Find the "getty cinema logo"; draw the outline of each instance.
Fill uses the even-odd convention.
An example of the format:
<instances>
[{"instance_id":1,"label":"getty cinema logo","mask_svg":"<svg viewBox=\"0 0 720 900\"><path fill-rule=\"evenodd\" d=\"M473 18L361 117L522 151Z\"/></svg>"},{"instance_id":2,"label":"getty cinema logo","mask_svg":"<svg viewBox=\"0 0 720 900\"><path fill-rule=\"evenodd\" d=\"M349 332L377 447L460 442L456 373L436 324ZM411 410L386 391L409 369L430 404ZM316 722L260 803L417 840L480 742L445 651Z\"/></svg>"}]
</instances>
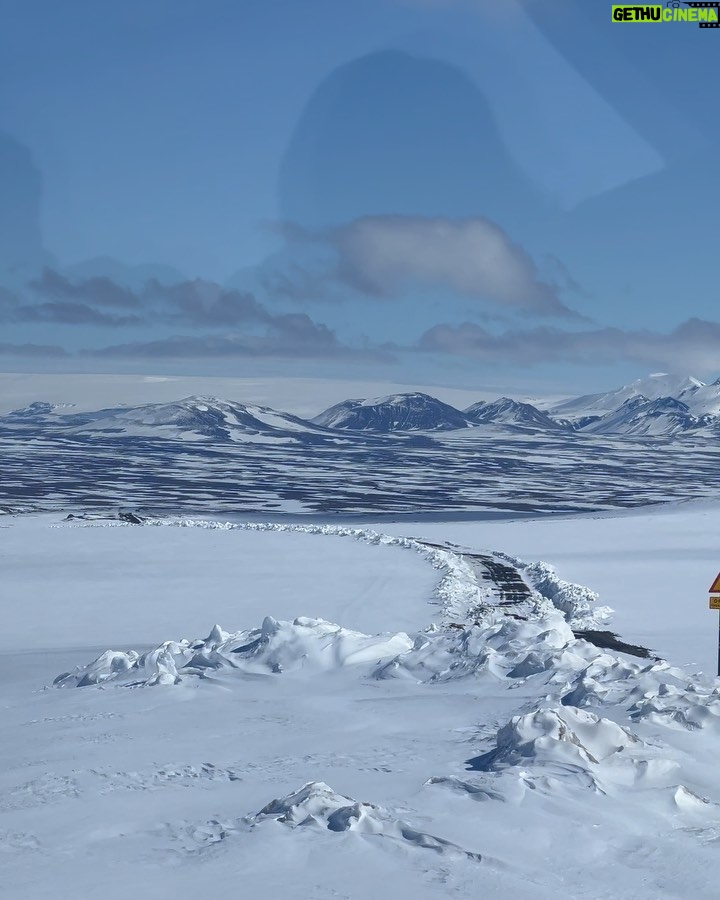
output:
<instances>
[{"instance_id":1,"label":"getty cinema logo","mask_svg":"<svg viewBox=\"0 0 720 900\"><path fill-rule=\"evenodd\" d=\"M720 0L712 2L678 2L678 0L671 0L665 6L659 5L647 5L625 4L612 6L612 22L651 22L656 23L679 22L695 22L702 28L720 28L719 14L720 6Z\"/></svg>"}]
</instances>

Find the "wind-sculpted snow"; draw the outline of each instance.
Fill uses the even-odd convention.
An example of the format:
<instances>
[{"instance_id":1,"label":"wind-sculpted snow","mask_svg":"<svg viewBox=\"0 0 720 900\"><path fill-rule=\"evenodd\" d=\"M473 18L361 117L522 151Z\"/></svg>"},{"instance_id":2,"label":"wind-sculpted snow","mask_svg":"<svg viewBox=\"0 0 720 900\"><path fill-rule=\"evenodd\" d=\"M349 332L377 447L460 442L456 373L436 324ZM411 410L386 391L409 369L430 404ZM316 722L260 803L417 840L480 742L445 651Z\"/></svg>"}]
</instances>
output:
<instances>
[{"instance_id":1,"label":"wind-sculpted snow","mask_svg":"<svg viewBox=\"0 0 720 900\"><path fill-rule=\"evenodd\" d=\"M283 828L292 831L299 828L306 834L308 828L320 832L329 832L329 838L342 833L350 833L381 848L386 841L404 845L411 849L429 849L440 855L459 856L475 861L481 861L481 854L468 851L447 840L419 830L393 815L391 811L373 803L359 801L336 792L324 782L313 781L282 797L273 800L255 814L236 819L222 820L215 819L201 823L167 824L165 828L176 840L195 848L246 837L250 831L265 836L269 829Z\"/></svg>"},{"instance_id":2,"label":"wind-sculpted snow","mask_svg":"<svg viewBox=\"0 0 720 900\"><path fill-rule=\"evenodd\" d=\"M544 687L546 705L514 717L496 731L494 747L468 761L473 770L509 775L532 787L542 786L552 791L571 782L605 792L624 784L676 788L679 765L676 751L657 739L663 729L689 731L720 725L720 688L662 661L643 665L623 656L605 652L582 640L569 640L561 646L563 634L549 635L516 628L514 624L505 629L506 642L499 642L502 629L488 639L492 647L476 657L475 673L482 667L495 676L528 680L536 677ZM455 659L445 671L434 675L437 679L468 665ZM670 744L672 735L666 733L665 738Z\"/></svg>"},{"instance_id":3,"label":"wind-sculpted snow","mask_svg":"<svg viewBox=\"0 0 720 900\"><path fill-rule=\"evenodd\" d=\"M670 666L664 661L643 665L603 655L599 657L577 673L562 686L561 695L562 703L584 708L622 708L632 721L648 723L692 731L720 721L720 687L703 682L679 668ZM559 672L555 674L555 681L562 682L568 674Z\"/></svg>"},{"instance_id":4,"label":"wind-sculpted snow","mask_svg":"<svg viewBox=\"0 0 720 900\"><path fill-rule=\"evenodd\" d=\"M577 640L560 613L555 609L531 622L507 617L501 610L489 611L485 622L461 628L431 626L413 636L404 633L368 635L323 620L301 617L291 622L279 622L268 615L260 627L228 634L216 624L205 639L167 641L148 652L107 650L92 662L55 678L56 687L85 687L112 682L129 686L176 684L187 678L205 678L224 669L227 674L250 675L306 672L319 673L354 666L361 674L381 679L400 677L419 682L438 682L486 674L499 678L523 679L542 673L574 673L585 670L590 662L603 654L586 641Z\"/></svg>"},{"instance_id":5,"label":"wind-sculpted snow","mask_svg":"<svg viewBox=\"0 0 720 900\"><path fill-rule=\"evenodd\" d=\"M406 823L393 817L388 811L374 804L363 802L338 794L324 782L309 782L298 790L282 798L274 800L253 817L245 820L254 827L270 822L279 823L291 828L308 825L323 828L331 832L354 832L404 842L440 853L458 853L471 859L480 860L481 854L469 852L448 841L417 830Z\"/></svg>"},{"instance_id":6,"label":"wind-sculpted snow","mask_svg":"<svg viewBox=\"0 0 720 900\"><path fill-rule=\"evenodd\" d=\"M461 679L489 679L492 684L530 688L541 699L496 729L491 746L467 761L477 781L435 776L428 783L466 792L476 800L520 800L527 789L565 795L579 789L614 795L629 787L664 790L678 809L705 809L707 801L679 782L684 773L676 751L657 738L657 726L692 731L720 721L720 689L709 688L661 662L646 667L605 652L582 640L577 640L559 611L554 610L534 621L522 621L498 614L489 624L457 628L431 627L412 638L406 634L368 636L321 620L302 618L289 623L267 617L260 628L229 634L216 625L204 640L167 642L146 654L107 651L90 664L56 678L57 687L169 685L192 679L238 678L320 676L341 669L352 669L361 678L399 678L431 685ZM257 826L270 819L291 827L309 824L335 831L352 830L405 840L442 852L455 847L389 818L375 807L336 795L324 785L311 784L281 800L274 801L247 822Z\"/></svg>"},{"instance_id":7,"label":"wind-sculpted snow","mask_svg":"<svg viewBox=\"0 0 720 900\"><path fill-rule=\"evenodd\" d=\"M634 733L610 720L573 707L542 707L524 715L515 716L497 732L496 745L492 750L468 761L470 769L486 772L506 772L512 769L525 781L536 786L539 781L550 787L554 781L572 780L604 792L606 782L632 783L636 778L638 766L645 775L648 762L642 753L646 746ZM663 775L677 767L660 763L656 768Z\"/></svg>"},{"instance_id":8,"label":"wind-sculpted snow","mask_svg":"<svg viewBox=\"0 0 720 900\"><path fill-rule=\"evenodd\" d=\"M58 676L54 683L60 687L83 687L111 682L133 686L181 683L184 678L205 677L219 670L235 670L244 675L275 674L300 670L325 671L352 666L373 665L410 649L413 641L405 634L371 636L346 629L321 619L299 618L292 622L279 622L268 615L260 628L232 633L224 632L217 624L205 639L168 641L151 651L141 655L134 651L107 651L87 666L79 666L72 672Z\"/></svg>"},{"instance_id":9,"label":"wind-sculpted snow","mask_svg":"<svg viewBox=\"0 0 720 900\"><path fill-rule=\"evenodd\" d=\"M483 625L474 625L461 629L430 629L417 636L411 650L398 656L376 669L375 678L402 677L424 682L438 682L486 674L499 678L521 679L549 671L563 664L573 669L586 666L588 657L593 657L597 652L593 646L584 641L575 640L572 632L559 613L553 612L533 622L519 621L496 612L490 621Z\"/></svg>"}]
</instances>

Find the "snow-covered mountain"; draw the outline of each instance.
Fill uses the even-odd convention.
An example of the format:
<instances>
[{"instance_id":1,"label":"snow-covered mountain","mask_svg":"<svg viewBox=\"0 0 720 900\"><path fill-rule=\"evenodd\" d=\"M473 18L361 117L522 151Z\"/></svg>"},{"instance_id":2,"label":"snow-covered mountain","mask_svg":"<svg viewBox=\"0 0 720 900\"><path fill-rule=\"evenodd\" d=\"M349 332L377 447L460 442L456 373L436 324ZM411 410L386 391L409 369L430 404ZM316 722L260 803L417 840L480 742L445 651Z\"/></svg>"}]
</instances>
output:
<instances>
[{"instance_id":1,"label":"snow-covered mountain","mask_svg":"<svg viewBox=\"0 0 720 900\"><path fill-rule=\"evenodd\" d=\"M715 416L720 416L720 379L709 384L697 383L687 387L675 396L689 407L693 414L698 417L706 415Z\"/></svg>"},{"instance_id":2,"label":"snow-covered mountain","mask_svg":"<svg viewBox=\"0 0 720 900\"><path fill-rule=\"evenodd\" d=\"M467 416L453 407L423 393L400 393L381 398L347 400L330 407L312 420L313 424L335 429L384 433L400 431L432 431L464 428L471 424Z\"/></svg>"},{"instance_id":3,"label":"snow-covered mountain","mask_svg":"<svg viewBox=\"0 0 720 900\"><path fill-rule=\"evenodd\" d=\"M516 401L510 398L504 397L491 402L479 402L467 408L464 412L471 423L479 425L492 424L523 427L544 430L567 430L568 426L555 420L548 415L531 404Z\"/></svg>"},{"instance_id":4,"label":"snow-covered mountain","mask_svg":"<svg viewBox=\"0 0 720 900\"><path fill-rule=\"evenodd\" d=\"M688 405L671 397L664 397L652 400L642 396L637 396L625 401L618 409L587 425L581 429L583 433L658 436L669 436L693 430L709 424L708 420L701 419L691 414Z\"/></svg>"},{"instance_id":5,"label":"snow-covered mountain","mask_svg":"<svg viewBox=\"0 0 720 900\"><path fill-rule=\"evenodd\" d=\"M294 416L265 407L201 397L190 397L175 403L151 405L114 413L109 419L99 420L98 424L105 428L120 425L125 428L148 426L153 427L160 426L179 429L210 437L224 435L228 437L260 435L272 436L281 433L302 433L319 431L309 423Z\"/></svg>"},{"instance_id":6,"label":"snow-covered mountain","mask_svg":"<svg viewBox=\"0 0 720 900\"><path fill-rule=\"evenodd\" d=\"M39 402L0 418L3 424L61 428L66 433L98 433L131 436L152 436L188 440L250 441L254 439L271 440L287 440L327 434L326 430L295 416L266 407L202 397L188 397L173 403L151 404L134 407L118 407L87 413L69 413L67 408Z\"/></svg>"},{"instance_id":7,"label":"snow-covered mountain","mask_svg":"<svg viewBox=\"0 0 720 900\"><path fill-rule=\"evenodd\" d=\"M711 387L715 390L701 395L701 399L708 403L711 394L716 398L718 411L720 414L720 384L709 386L691 376L677 376L664 373L657 373L635 381L630 384L609 392L582 396L563 401L550 407L547 411L553 416L566 419L572 419L595 415L603 416L616 411L627 401L637 398L648 400L658 400L662 398L672 398L679 399L689 407L693 413L698 415L691 400L699 390Z\"/></svg>"},{"instance_id":8,"label":"snow-covered mountain","mask_svg":"<svg viewBox=\"0 0 720 900\"><path fill-rule=\"evenodd\" d=\"M43 401L36 401L25 407L11 411L4 416L0 416L0 419L19 422L26 421L41 421L52 415L57 414L59 410L69 410L73 408L73 404L63 404L59 405Z\"/></svg>"},{"instance_id":9,"label":"snow-covered mountain","mask_svg":"<svg viewBox=\"0 0 720 900\"><path fill-rule=\"evenodd\" d=\"M615 390L600 394L587 395L566 400L547 408L548 414L582 433L667 436L705 429L720 422L720 379L708 385L692 376L678 376L658 372Z\"/></svg>"},{"instance_id":10,"label":"snow-covered mountain","mask_svg":"<svg viewBox=\"0 0 720 900\"><path fill-rule=\"evenodd\" d=\"M473 429L494 426L500 431L517 430L544 433L576 433L592 435L670 436L701 431L710 436L720 434L720 379L708 385L694 378L656 374L603 394L587 395L544 407L506 397L476 403L462 411L424 392L399 393L376 399L347 399L308 420L263 406L205 397L189 397L175 402L113 407L90 412L77 412L71 404L55 405L39 401L0 417L0 427L13 431L33 432L59 429L66 434L95 434L162 438L187 441L294 442L355 440L346 432L365 433L369 441L387 435L412 433L412 440L422 440L422 433L459 432L458 437L471 437Z\"/></svg>"}]
</instances>

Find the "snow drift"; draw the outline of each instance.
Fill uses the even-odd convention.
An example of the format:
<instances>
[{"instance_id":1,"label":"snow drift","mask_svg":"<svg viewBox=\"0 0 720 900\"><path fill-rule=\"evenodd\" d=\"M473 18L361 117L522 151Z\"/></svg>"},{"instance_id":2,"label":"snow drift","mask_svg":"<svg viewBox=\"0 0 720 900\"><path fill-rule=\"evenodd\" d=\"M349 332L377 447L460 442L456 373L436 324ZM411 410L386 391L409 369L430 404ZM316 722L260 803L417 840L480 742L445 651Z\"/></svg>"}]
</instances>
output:
<instances>
[{"instance_id":1,"label":"snow drift","mask_svg":"<svg viewBox=\"0 0 720 900\"><path fill-rule=\"evenodd\" d=\"M254 816L245 820L253 827L271 821L293 828L307 826L323 828L331 832L354 832L408 843L417 847L434 850L439 853L455 853L480 861L481 854L469 852L448 841L417 830L401 820L396 819L386 810L376 805L358 801L338 794L324 782L309 782L298 790L279 799L275 799Z\"/></svg>"},{"instance_id":2,"label":"snow drift","mask_svg":"<svg viewBox=\"0 0 720 900\"><path fill-rule=\"evenodd\" d=\"M286 671L308 670L323 671L365 664L375 664L410 649L412 642L406 634L371 636L349 630L323 620L302 617L290 622L279 622L268 615L259 628L231 633L225 632L216 624L205 639L166 641L158 647L141 655L134 651L107 651L90 663L57 677L53 683L59 687L83 687L111 682L134 686L179 683L183 677L205 677L218 670L236 670L245 674L279 674Z\"/></svg>"}]
</instances>

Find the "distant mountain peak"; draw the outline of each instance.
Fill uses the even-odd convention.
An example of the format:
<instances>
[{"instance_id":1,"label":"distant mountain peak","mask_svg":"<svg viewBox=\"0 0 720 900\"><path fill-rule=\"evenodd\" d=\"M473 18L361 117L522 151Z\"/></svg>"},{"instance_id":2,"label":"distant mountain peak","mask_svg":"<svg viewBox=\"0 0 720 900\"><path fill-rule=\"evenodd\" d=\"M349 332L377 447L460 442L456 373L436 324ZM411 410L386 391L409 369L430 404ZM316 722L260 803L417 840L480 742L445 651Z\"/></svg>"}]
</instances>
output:
<instances>
[{"instance_id":1,"label":"distant mountain peak","mask_svg":"<svg viewBox=\"0 0 720 900\"><path fill-rule=\"evenodd\" d=\"M534 428L544 430L563 430L567 427L562 423L558 422L531 404L519 401L506 397L502 397L494 401L476 403L466 409L465 414L472 423L477 425L486 424L494 424Z\"/></svg>"},{"instance_id":2,"label":"distant mountain peak","mask_svg":"<svg viewBox=\"0 0 720 900\"><path fill-rule=\"evenodd\" d=\"M314 424L337 429L383 433L398 431L423 431L446 430L468 427L468 418L457 409L427 394L419 392L407 392L371 399L342 401L326 410L311 420Z\"/></svg>"},{"instance_id":3,"label":"distant mountain peak","mask_svg":"<svg viewBox=\"0 0 720 900\"><path fill-rule=\"evenodd\" d=\"M631 407L635 408L646 404L650 402L649 398L643 394L638 394L625 399L621 405L624 407Z\"/></svg>"},{"instance_id":4,"label":"distant mountain peak","mask_svg":"<svg viewBox=\"0 0 720 900\"><path fill-rule=\"evenodd\" d=\"M12 427L56 427L71 434L103 434L133 437L141 436L190 441L208 439L220 442L266 440L270 442L320 441L329 436L327 430L295 416L266 407L194 394L174 401L152 403L136 406L118 406L89 412L77 413L49 403L36 402L22 410L17 410L1 418Z\"/></svg>"},{"instance_id":5,"label":"distant mountain peak","mask_svg":"<svg viewBox=\"0 0 720 900\"><path fill-rule=\"evenodd\" d=\"M636 396L626 400L613 412L587 424L581 431L596 434L616 434L642 436L668 436L693 430L705 425L706 421L692 414L688 405L674 397L660 397L652 399L642 396Z\"/></svg>"},{"instance_id":6,"label":"distant mountain peak","mask_svg":"<svg viewBox=\"0 0 720 900\"><path fill-rule=\"evenodd\" d=\"M639 399L649 401L670 397L688 402L693 413L697 414L693 404L717 398L718 410L720 412L720 393L717 389L720 385L710 386L690 375L680 376L668 373L657 372L636 380L620 388L604 393L583 396L564 401L551 407L548 411L553 415L571 418L580 418L592 415L606 415L612 413L629 400Z\"/></svg>"}]
</instances>

